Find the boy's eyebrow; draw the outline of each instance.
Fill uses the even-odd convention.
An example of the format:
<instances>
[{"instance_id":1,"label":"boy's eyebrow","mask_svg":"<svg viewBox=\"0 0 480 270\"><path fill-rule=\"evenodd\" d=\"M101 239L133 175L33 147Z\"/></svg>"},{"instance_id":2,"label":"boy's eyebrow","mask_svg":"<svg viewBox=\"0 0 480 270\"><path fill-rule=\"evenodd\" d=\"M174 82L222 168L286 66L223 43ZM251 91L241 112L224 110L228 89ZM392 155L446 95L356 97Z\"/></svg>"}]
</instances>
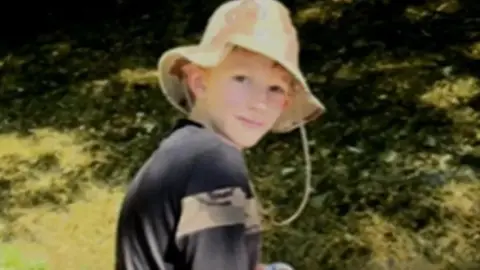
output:
<instances>
[{"instance_id":1,"label":"boy's eyebrow","mask_svg":"<svg viewBox=\"0 0 480 270\"><path fill-rule=\"evenodd\" d=\"M289 76L289 72L285 70L285 69L281 64L277 62L273 62L272 64L272 68L276 69L280 69L283 73L284 72L288 74L282 74L281 77L285 82L289 84L293 83L293 79L292 78L290 74Z\"/></svg>"},{"instance_id":2,"label":"boy's eyebrow","mask_svg":"<svg viewBox=\"0 0 480 270\"><path fill-rule=\"evenodd\" d=\"M271 67L273 69L278 69L284 73L286 74L280 74L281 79L290 86L293 85L294 81L292 77L288 71L279 63L275 61L273 61ZM248 67L248 63L242 61L243 59L240 61L236 61L232 66L232 68L243 68Z\"/></svg>"}]
</instances>

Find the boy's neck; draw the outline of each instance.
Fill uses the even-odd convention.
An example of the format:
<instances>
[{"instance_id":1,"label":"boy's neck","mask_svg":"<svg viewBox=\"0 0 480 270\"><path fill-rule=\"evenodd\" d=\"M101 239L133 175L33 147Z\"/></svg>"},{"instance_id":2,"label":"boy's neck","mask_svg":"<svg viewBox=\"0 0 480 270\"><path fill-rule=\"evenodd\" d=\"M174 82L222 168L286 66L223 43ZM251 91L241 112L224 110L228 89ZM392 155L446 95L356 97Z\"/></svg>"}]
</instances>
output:
<instances>
[{"instance_id":1,"label":"boy's neck","mask_svg":"<svg viewBox=\"0 0 480 270\"><path fill-rule=\"evenodd\" d=\"M241 147L236 144L221 131L213 122L206 112L201 110L198 107L194 106L188 118L189 119L193 121L201 124L207 129L211 131L220 137L220 139L226 143L227 144L232 146L241 151L243 150L242 147Z\"/></svg>"}]
</instances>

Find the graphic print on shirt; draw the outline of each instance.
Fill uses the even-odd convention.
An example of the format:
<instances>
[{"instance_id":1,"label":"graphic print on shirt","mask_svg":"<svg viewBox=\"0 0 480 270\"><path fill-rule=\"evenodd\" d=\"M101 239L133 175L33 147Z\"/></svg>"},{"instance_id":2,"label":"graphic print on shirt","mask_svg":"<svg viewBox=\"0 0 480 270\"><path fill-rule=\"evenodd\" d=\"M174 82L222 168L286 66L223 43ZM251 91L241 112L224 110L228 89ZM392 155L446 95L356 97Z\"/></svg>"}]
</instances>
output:
<instances>
[{"instance_id":1,"label":"graphic print on shirt","mask_svg":"<svg viewBox=\"0 0 480 270\"><path fill-rule=\"evenodd\" d=\"M260 218L257 207L256 200L252 198L247 199L245 194L240 187L218 189L211 192L205 192L186 197L182 201L182 212L176 234L176 238L178 239L184 236L204 230L225 226L239 224L245 224L246 233L256 233L260 231Z\"/></svg>"},{"instance_id":2,"label":"graphic print on shirt","mask_svg":"<svg viewBox=\"0 0 480 270\"><path fill-rule=\"evenodd\" d=\"M182 203L182 212L177 229L176 238L178 239L184 236L204 230L230 225L241 224L245 222L244 207L246 203L246 198L245 194L239 186L232 188L225 188L203 193L196 194L183 198Z\"/></svg>"},{"instance_id":3,"label":"graphic print on shirt","mask_svg":"<svg viewBox=\"0 0 480 270\"><path fill-rule=\"evenodd\" d=\"M247 234L259 233L261 230L261 218L259 213L257 201L256 201L255 197L251 197L253 198L248 199L246 205L246 220L245 225Z\"/></svg>"}]
</instances>

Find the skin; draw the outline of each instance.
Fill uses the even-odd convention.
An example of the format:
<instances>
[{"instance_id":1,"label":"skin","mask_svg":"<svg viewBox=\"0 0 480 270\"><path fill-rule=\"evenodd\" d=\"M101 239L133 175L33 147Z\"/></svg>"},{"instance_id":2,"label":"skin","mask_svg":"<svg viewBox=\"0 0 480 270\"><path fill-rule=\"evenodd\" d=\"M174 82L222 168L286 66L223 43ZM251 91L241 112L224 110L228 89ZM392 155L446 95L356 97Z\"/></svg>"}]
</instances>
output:
<instances>
[{"instance_id":1,"label":"skin","mask_svg":"<svg viewBox=\"0 0 480 270\"><path fill-rule=\"evenodd\" d=\"M292 79L287 71L270 59L258 54L238 48L232 51L219 65L213 68L206 69L190 64L184 70L187 76L187 82L194 96L195 104L190 115L191 119L200 122L220 135L223 140L241 150L254 146L273 126L283 111L288 105L289 95L291 91Z\"/></svg>"},{"instance_id":2,"label":"skin","mask_svg":"<svg viewBox=\"0 0 480 270\"><path fill-rule=\"evenodd\" d=\"M266 267L266 265L264 264L258 264L255 269L256 270L264 270Z\"/></svg>"}]
</instances>

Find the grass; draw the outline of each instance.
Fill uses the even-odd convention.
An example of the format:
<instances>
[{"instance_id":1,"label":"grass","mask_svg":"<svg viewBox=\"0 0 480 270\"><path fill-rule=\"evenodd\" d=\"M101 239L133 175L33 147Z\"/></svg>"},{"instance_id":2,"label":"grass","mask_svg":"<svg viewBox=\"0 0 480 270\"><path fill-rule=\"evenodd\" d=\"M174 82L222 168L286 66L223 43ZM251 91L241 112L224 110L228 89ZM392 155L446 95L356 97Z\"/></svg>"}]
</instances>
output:
<instances>
[{"instance_id":1,"label":"grass","mask_svg":"<svg viewBox=\"0 0 480 270\"><path fill-rule=\"evenodd\" d=\"M0 246L0 270L49 270L49 269L45 262L41 258L29 257L25 256L26 251L26 247L20 247L10 244L4 244Z\"/></svg>"},{"instance_id":2,"label":"grass","mask_svg":"<svg viewBox=\"0 0 480 270\"><path fill-rule=\"evenodd\" d=\"M114 190L92 186L83 190L85 197L69 205L64 210L57 210L47 207L23 210L20 217L15 222L11 232L15 237L16 241L26 241L32 243L42 249L44 253L48 255L48 266L50 270L71 269L112 269L114 249L113 242L118 208L123 194L120 190Z\"/></svg>"},{"instance_id":3,"label":"grass","mask_svg":"<svg viewBox=\"0 0 480 270\"><path fill-rule=\"evenodd\" d=\"M11 132L0 136L0 161L1 184L8 185L8 193L4 197L3 205L8 205L5 215L11 218L3 230L3 236L11 240L3 247L0 253L4 255L2 267L13 270L28 269L47 269L51 270L70 269L107 269L112 267L113 235L117 211L123 192L104 186L95 185L95 173L91 166L97 163L105 162L105 152L91 150L95 142L87 140L82 130L61 132L50 129L35 129L29 136ZM37 265L24 260L22 254L30 249L35 250L45 255L45 262Z\"/></svg>"},{"instance_id":4,"label":"grass","mask_svg":"<svg viewBox=\"0 0 480 270\"><path fill-rule=\"evenodd\" d=\"M89 169L96 163L104 162L104 155L99 151L91 151L87 150L92 144L81 141L82 131L59 132L52 129L43 128L31 130L31 135L22 135L16 132L0 134L0 172L2 176L0 184L6 187L3 192L8 192L3 198L3 205L14 205L18 207L28 207L40 205L47 202L63 204L71 202L75 194L82 184L91 181L94 176L93 171Z\"/></svg>"}]
</instances>

